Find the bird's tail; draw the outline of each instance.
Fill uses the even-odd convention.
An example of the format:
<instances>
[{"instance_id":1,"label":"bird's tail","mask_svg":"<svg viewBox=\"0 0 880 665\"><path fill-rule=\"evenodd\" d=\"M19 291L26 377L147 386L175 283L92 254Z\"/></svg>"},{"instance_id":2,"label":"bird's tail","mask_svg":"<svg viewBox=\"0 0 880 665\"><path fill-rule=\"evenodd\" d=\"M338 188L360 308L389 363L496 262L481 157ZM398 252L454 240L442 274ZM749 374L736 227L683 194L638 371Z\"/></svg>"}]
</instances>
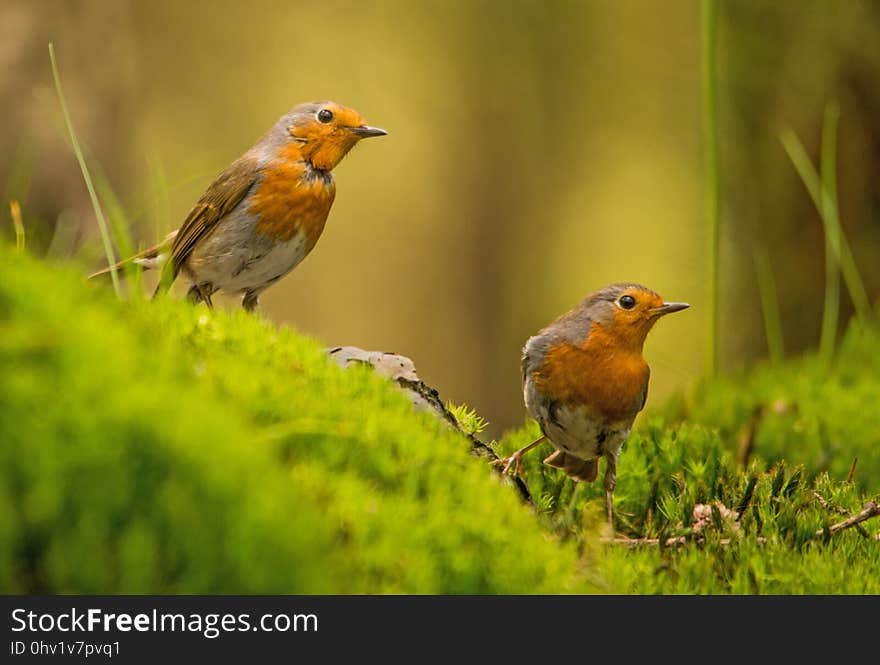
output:
<instances>
[{"instance_id":1,"label":"bird's tail","mask_svg":"<svg viewBox=\"0 0 880 665\"><path fill-rule=\"evenodd\" d=\"M598 459L586 461L564 452L558 450L553 453L543 460L543 463L552 467L561 469L574 480L578 482L591 482L595 481L598 475Z\"/></svg>"},{"instance_id":2,"label":"bird's tail","mask_svg":"<svg viewBox=\"0 0 880 665\"><path fill-rule=\"evenodd\" d=\"M166 261L170 254L172 243L178 231L174 231L167 236L161 243L144 250L133 256L118 262L112 266L106 267L88 276L88 280L98 277L110 274L114 270L119 270L131 263L138 265L144 270L160 268Z\"/></svg>"}]
</instances>

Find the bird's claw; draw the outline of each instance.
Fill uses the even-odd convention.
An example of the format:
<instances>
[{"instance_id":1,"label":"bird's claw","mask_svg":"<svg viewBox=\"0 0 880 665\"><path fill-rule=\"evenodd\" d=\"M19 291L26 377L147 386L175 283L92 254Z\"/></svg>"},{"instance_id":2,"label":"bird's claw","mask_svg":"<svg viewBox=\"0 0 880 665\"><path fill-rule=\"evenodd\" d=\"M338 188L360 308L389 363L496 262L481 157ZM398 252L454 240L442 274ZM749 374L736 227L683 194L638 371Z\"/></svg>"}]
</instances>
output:
<instances>
[{"instance_id":1,"label":"bird's claw","mask_svg":"<svg viewBox=\"0 0 880 665\"><path fill-rule=\"evenodd\" d=\"M506 458L495 460L493 463L494 466L499 466L504 465L504 466L501 472L504 475L508 475L513 468L514 472L512 475L517 476L521 474L522 468L522 456L515 453L514 454Z\"/></svg>"}]
</instances>

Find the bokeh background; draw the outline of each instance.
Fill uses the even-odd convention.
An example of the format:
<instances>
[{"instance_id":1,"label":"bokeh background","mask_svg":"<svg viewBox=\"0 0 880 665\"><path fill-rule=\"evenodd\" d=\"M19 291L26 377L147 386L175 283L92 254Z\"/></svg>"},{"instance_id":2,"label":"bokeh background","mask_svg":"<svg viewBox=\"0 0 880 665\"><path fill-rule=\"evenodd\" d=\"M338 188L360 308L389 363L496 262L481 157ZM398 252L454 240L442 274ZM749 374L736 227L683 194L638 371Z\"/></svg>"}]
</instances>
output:
<instances>
[{"instance_id":1,"label":"bokeh background","mask_svg":"<svg viewBox=\"0 0 880 665\"><path fill-rule=\"evenodd\" d=\"M453 402L467 402L490 420L492 434L523 422L518 356L526 338L595 288L620 280L643 282L670 299L691 301L693 309L662 322L648 341L653 402L691 385L703 372L706 239L702 217L699 3L695 0L551 1L267 1L1 0L0 10L0 176L5 200L20 199L32 251L82 262L84 272L102 265L97 228L54 94L46 43L54 41L71 113L91 166L105 173L119 197L135 239L144 246L178 225L209 181L295 103L328 98L353 107L391 135L360 145L337 169L338 195L326 230L313 255L261 299L265 315L334 345L347 344L410 355L423 378ZM768 256L775 276L787 354L796 354L817 344L822 308L824 246L821 223L778 138L790 126L817 158L823 109L832 98L841 103L838 185L842 222L873 302L880 287L880 3L866 0L786 2L732 0L720 3L720 120L722 185L720 367L731 372L768 354L754 269L756 253ZM852 308L844 293L842 327ZM0 234L12 236L6 212Z\"/></svg>"}]
</instances>

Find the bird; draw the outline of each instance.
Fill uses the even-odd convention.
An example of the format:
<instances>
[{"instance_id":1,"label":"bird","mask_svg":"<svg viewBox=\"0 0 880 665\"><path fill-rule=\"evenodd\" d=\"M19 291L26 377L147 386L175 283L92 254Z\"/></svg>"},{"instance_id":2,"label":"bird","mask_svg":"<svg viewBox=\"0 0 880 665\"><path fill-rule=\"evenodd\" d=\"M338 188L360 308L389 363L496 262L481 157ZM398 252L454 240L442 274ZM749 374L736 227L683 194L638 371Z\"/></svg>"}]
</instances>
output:
<instances>
[{"instance_id":1,"label":"bird","mask_svg":"<svg viewBox=\"0 0 880 665\"><path fill-rule=\"evenodd\" d=\"M361 139L387 135L386 130L368 125L358 112L332 101L318 101L298 105L284 115L248 150L231 164L211 183L191 210L178 230L172 232L159 244L90 276L104 275L130 262L140 265L143 269L162 268L162 274L155 295L167 291L181 272L189 282L188 299L213 307L211 297L216 291L243 294L242 307L253 312L262 292L291 271L311 252L322 233L335 197L336 188L332 171Z\"/></svg>"},{"instance_id":2,"label":"bird","mask_svg":"<svg viewBox=\"0 0 880 665\"><path fill-rule=\"evenodd\" d=\"M497 463L504 466L503 472L519 475L523 455L546 440L556 448L543 462L547 465L561 469L576 482L593 482L597 479L599 458L606 462L604 479L607 519L613 528L613 496L618 456L637 414L644 408L647 398L650 369L643 356L643 346L649 332L662 316L689 308L686 302L665 302L655 291L634 283L615 283L593 292L579 304L528 339L523 349L521 361L523 398L527 411L539 424L542 437Z\"/></svg>"}]
</instances>

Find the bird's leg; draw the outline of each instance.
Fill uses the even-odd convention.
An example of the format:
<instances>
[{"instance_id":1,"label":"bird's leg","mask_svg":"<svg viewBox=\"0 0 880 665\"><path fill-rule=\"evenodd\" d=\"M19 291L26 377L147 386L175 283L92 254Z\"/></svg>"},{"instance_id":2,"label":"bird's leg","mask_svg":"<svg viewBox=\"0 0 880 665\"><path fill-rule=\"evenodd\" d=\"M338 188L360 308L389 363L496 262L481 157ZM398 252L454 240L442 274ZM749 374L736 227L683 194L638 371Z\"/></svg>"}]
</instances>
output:
<instances>
[{"instance_id":1,"label":"bird's leg","mask_svg":"<svg viewBox=\"0 0 880 665\"><path fill-rule=\"evenodd\" d=\"M248 290L250 291L246 291L245 295L242 301L242 307L248 312L253 312L257 309L260 291L252 291Z\"/></svg>"},{"instance_id":2,"label":"bird's leg","mask_svg":"<svg viewBox=\"0 0 880 665\"><path fill-rule=\"evenodd\" d=\"M514 467L514 475L519 475L522 467L522 457L528 452L543 442L547 437L542 436L528 445L518 450L508 457L503 459L496 460L494 463L496 466L505 465L501 473L506 474Z\"/></svg>"},{"instance_id":3,"label":"bird's leg","mask_svg":"<svg viewBox=\"0 0 880 665\"><path fill-rule=\"evenodd\" d=\"M604 486L606 494L606 504L608 523L613 528L613 491L616 484L616 467L617 455L606 455L606 470L604 478Z\"/></svg>"},{"instance_id":4,"label":"bird's leg","mask_svg":"<svg viewBox=\"0 0 880 665\"><path fill-rule=\"evenodd\" d=\"M211 309L213 309L213 305L211 299L211 295L213 291L212 287L208 284L193 284L190 288L187 295L188 299L194 304L198 304L199 302L203 302Z\"/></svg>"}]
</instances>

